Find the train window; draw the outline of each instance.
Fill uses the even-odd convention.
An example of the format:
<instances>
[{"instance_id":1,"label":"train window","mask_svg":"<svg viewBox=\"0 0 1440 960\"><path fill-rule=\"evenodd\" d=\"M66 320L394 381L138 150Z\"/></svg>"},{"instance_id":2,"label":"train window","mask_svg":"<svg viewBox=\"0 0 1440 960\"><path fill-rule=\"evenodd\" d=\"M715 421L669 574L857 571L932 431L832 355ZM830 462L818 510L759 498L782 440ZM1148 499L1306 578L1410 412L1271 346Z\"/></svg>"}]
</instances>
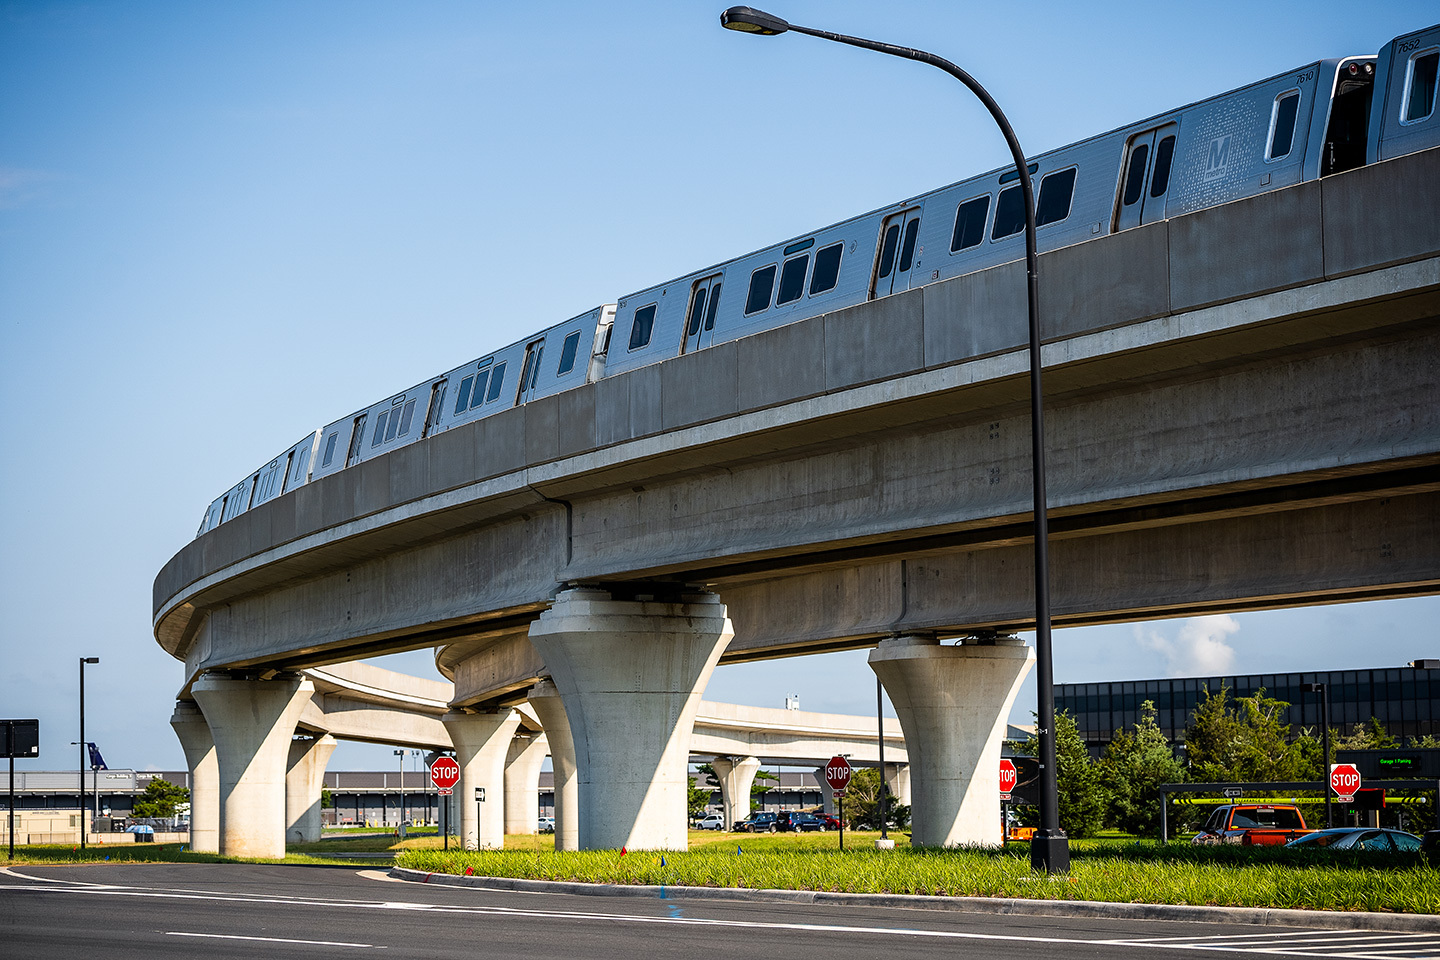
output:
<instances>
[{"instance_id":1,"label":"train window","mask_svg":"<svg viewBox=\"0 0 1440 960\"><path fill-rule=\"evenodd\" d=\"M831 290L837 285L839 269L843 250L843 241L819 250L815 256L815 264L809 289L811 296Z\"/></svg>"},{"instance_id":2,"label":"train window","mask_svg":"<svg viewBox=\"0 0 1440 960\"><path fill-rule=\"evenodd\" d=\"M416 400L410 399L405 405L401 414L398 435L403 436L407 435L412 424Z\"/></svg>"},{"instance_id":3,"label":"train window","mask_svg":"<svg viewBox=\"0 0 1440 960\"><path fill-rule=\"evenodd\" d=\"M454 410L454 414L458 415L468 409L474 378L473 376L464 378L460 385ZM476 391L477 396L483 391Z\"/></svg>"},{"instance_id":4,"label":"train window","mask_svg":"<svg viewBox=\"0 0 1440 960\"><path fill-rule=\"evenodd\" d=\"M774 263L753 272L747 297L745 312L746 316L759 312L768 308L774 284L777 268Z\"/></svg>"},{"instance_id":5,"label":"train window","mask_svg":"<svg viewBox=\"0 0 1440 960\"><path fill-rule=\"evenodd\" d=\"M722 284L716 281L711 288L709 300L710 300L704 327L706 331L713 330L715 321Z\"/></svg>"},{"instance_id":6,"label":"train window","mask_svg":"<svg viewBox=\"0 0 1440 960\"><path fill-rule=\"evenodd\" d=\"M488 393L486 396L486 402L492 401L498 398L501 392L505 371L506 363L496 364L490 377L490 384Z\"/></svg>"},{"instance_id":7,"label":"train window","mask_svg":"<svg viewBox=\"0 0 1440 960\"><path fill-rule=\"evenodd\" d=\"M657 308L657 304L651 304L637 310L633 318L628 350L634 350L646 346L650 341Z\"/></svg>"},{"instance_id":8,"label":"train window","mask_svg":"<svg viewBox=\"0 0 1440 960\"><path fill-rule=\"evenodd\" d=\"M560 362L557 371L557 377L566 374L573 369L577 353L579 340L581 335L581 331L575 331L567 335L563 343Z\"/></svg>"},{"instance_id":9,"label":"train window","mask_svg":"<svg viewBox=\"0 0 1440 960\"><path fill-rule=\"evenodd\" d=\"M955 225L950 249L952 253L978 245L983 238L985 222L988 215L991 198L988 194L962 202L957 209Z\"/></svg>"},{"instance_id":10,"label":"train window","mask_svg":"<svg viewBox=\"0 0 1440 960\"><path fill-rule=\"evenodd\" d=\"M401 413L401 409L391 408L389 422L385 435L385 439L387 442L394 439L398 432Z\"/></svg>"},{"instance_id":11,"label":"train window","mask_svg":"<svg viewBox=\"0 0 1440 960\"><path fill-rule=\"evenodd\" d=\"M1025 227L1025 214L1023 197L1020 186L1014 186L1006 189L999 194L991 236L992 241L1001 239L1023 231Z\"/></svg>"},{"instance_id":12,"label":"train window","mask_svg":"<svg viewBox=\"0 0 1440 960\"><path fill-rule=\"evenodd\" d=\"M470 408L472 409L484 402L487 383L491 373L491 371L488 367L477 372L475 386L471 395Z\"/></svg>"},{"instance_id":13,"label":"train window","mask_svg":"<svg viewBox=\"0 0 1440 960\"><path fill-rule=\"evenodd\" d=\"M900 225L896 223L888 227L884 237L877 277L883 279L889 276L893 268L899 237Z\"/></svg>"},{"instance_id":14,"label":"train window","mask_svg":"<svg viewBox=\"0 0 1440 960\"><path fill-rule=\"evenodd\" d=\"M909 221L907 225L898 268L899 272L904 273L910 270L912 265L920 221L918 218Z\"/></svg>"},{"instance_id":15,"label":"train window","mask_svg":"<svg viewBox=\"0 0 1440 960\"><path fill-rule=\"evenodd\" d=\"M377 418L374 432L372 440L372 446L378 446L385 437L385 431L389 415L389 411L385 411L380 413Z\"/></svg>"},{"instance_id":16,"label":"train window","mask_svg":"<svg viewBox=\"0 0 1440 960\"><path fill-rule=\"evenodd\" d=\"M699 333L703 324L708 288L702 283L697 288L693 297L687 327L687 336L692 337Z\"/></svg>"},{"instance_id":17,"label":"train window","mask_svg":"<svg viewBox=\"0 0 1440 960\"><path fill-rule=\"evenodd\" d=\"M1069 215L1077 171L1075 167L1048 175L1042 179L1037 203L1036 220L1037 227L1065 220Z\"/></svg>"},{"instance_id":18,"label":"train window","mask_svg":"<svg viewBox=\"0 0 1440 960\"><path fill-rule=\"evenodd\" d=\"M1171 170L1176 139L1175 135L1170 135L1163 138L1157 147L1157 152L1154 171L1152 175L1150 194L1152 198L1160 197L1166 193Z\"/></svg>"},{"instance_id":19,"label":"train window","mask_svg":"<svg viewBox=\"0 0 1440 960\"><path fill-rule=\"evenodd\" d=\"M1143 192L1144 179L1147 167L1149 144L1138 144L1131 153L1122 200L1123 206L1130 206L1139 200Z\"/></svg>"},{"instance_id":20,"label":"train window","mask_svg":"<svg viewBox=\"0 0 1440 960\"><path fill-rule=\"evenodd\" d=\"M1402 122L1411 123L1426 119L1433 113L1436 99L1437 69L1440 65L1440 50L1432 49L1412 57L1409 66L1409 73L1402 111Z\"/></svg>"},{"instance_id":21,"label":"train window","mask_svg":"<svg viewBox=\"0 0 1440 960\"><path fill-rule=\"evenodd\" d=\"M322 462L322 467L328 467L332 461L338 437L338 433L332 433L327 439L326 445Z\"/></svg>"},{"instance_id":22,"label":"train window","mask_svg":"<svg viewBox=\"0 0 1440 960\"><path fill-rule=\"evenodd\" d=\"M781 274L778 292L776 299L777 305L786 304L799 299L804 292L806 275L808 270L810 257L808 253L801 256L785 261Z\"/></svg>"},{"instance_id":23,"label":"train window","mask_svg":"<svg viewBox=\"0 0 1440 960\"><path fill-rule=\"evenodd\" d=\"M1300 97L1299 91L1290 91L1277 97L1272 113L1271 133L1267 155L1267 160L1277 160L1287 156L1291 153Z\"/></svg>"}]
</instances>

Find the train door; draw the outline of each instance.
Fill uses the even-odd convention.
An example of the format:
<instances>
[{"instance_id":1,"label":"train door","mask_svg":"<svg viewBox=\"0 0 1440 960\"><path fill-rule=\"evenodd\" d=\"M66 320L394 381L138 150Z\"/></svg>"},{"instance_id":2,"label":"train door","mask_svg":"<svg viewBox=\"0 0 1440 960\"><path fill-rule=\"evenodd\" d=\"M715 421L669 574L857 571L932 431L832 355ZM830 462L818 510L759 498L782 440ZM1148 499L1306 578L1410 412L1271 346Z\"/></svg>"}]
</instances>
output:
<instances>
[{"instance_id":1,"label":"train door","mask_svg":"<svg viewBox=\"0 0 1440 960\"><path fill-rule=\"evenodd\" d=\"M1121 177L1112 232L1164 219L1178 125L1171 123L1133 136L1127 144L1126 162Z\"/></svg>"},{"instance_id":2,"label":"train door","mask_svg":"<svg viewBox=\"0 0 1440 960\"><path fill-rule=\"evenodd\" d=\"M917 207L886 217L882 224L869 298L874 299L908 289L910 272L914 262L921 215L921 208Z\"/></svg>"},{"instance_id":3,"label":"train door","mask_svg":"<svg viewBox=\"0 0 1440 960\"><path fill-rule=\"evenodd\" d=\"M359 461L362 449L362 443L367 414L363 414L354 420L352 434L346 459L346 468Z\"/></svg>"},{"instance_id":4,"label":"train door","mask_svg":"<svg viewBox=\"0 0 1440 960\"><path fill-rule=\"evenodd\" d=\"M723 275L717 274L699 281L694 285L685 330L685 338L681 351L683 353L697 350L710 345L713 340L713 333L722 285Z\"/></svg>"},{"instance_id":5,"label":"train door","mask_svg":"<svg viewBox=\"0 0 1440 960\"><path fill-rule=\"evenodd\" d=\"M434 427L440 418L442 413L448 379L443 378L432 384L429 403L421 435L422 439L431 435Z\"/></svg>"},{"instance_id":6,"label":"train door","mask_svg":"<svg viewBox=\"0 0 1440 960\"><path fill-rule=\"evenodd\" d=\"M517 387L516 404L524 403L531 397L538 382L545 341L543 337L528 344L525 355Z\"/></svg>"}]
</instances>

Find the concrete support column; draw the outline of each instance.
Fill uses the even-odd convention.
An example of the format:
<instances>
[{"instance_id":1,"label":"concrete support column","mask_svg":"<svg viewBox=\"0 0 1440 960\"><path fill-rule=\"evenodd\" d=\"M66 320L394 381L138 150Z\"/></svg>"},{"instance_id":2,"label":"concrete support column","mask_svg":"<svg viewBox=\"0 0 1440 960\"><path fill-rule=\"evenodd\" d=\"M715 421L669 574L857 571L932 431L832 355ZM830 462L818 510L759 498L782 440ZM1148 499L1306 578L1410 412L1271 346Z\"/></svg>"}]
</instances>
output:
<instances>
[{"instance_id":1,"label":"concrete support column","mask_svg":"<svg viewBox=\"0 0 1440 960\"><path fill-rule=\"evenodd\" d=\"M219 771L214 739L200 707L193 701L179 700L170 722L181 743L189 771L190 807L190 849L196 852L219 853Z\"/></svg>"},{"instance_id":2,"label":"concrete support column","mask_svg":"<svg viewBox=\"0 0 1440 960\"><path fill-rule=\"evenodd\" d=\"M1034 663L1034 652L1017 639L942 647L933 636L903 636L880 642L868 658L894 705L904 733L912 780L912 845L941 847L961 844L997 846L1002 843L998 789L998 765L1008 714L1021 682Z\"/></svg>"},{"instance_id":3,"label":"concrete support column","mask_svg":"<svg viewBox=\"0 0 1440 960\"><path fill-rule=\"evenodd\" d=\"M813 774L818 784L822 798L822 810L826 815L837 816L837 808L834 795L826 777L826 764L816 768Z\"/></svg>"},{"instance_id":4,"label":"concrete support column","mask_svg":"<svg viewBox=\"0 0 1440 960\"><path fill-rule=\"evenodd\" d=\"M286 810L285 783L289 749L297 720L315 690L312 683L290 674L268 680L233 679L222 675L206 674L192 685L192 692L207 721L214 739L218 766L219 792L219 853L226 856L280 858L285 855Z\"/></svg>"},{"instance_id":5,"label":"concrete support column","mask_svg":"<svg viewBox=\"0 0 1440 960\"><path fill-rule=\"evenodd\" d=\"M510 744L520 720L519 714L511 708L485 713L447 713L442 719L456 750L456 759L461 768L461 778L457 788L457 805L460 811L460 837L463 848L469 850L503 847L504 827L504 767ZM476 788L484 789L484 801L476 800Z\"/></svg>"},{"instance_id":6,"label":"concrete support column","mask_svg":"<svg viewBox=\"0 0 1440 960\"><path fill-rule=\"evenodd\" d=\"M894 798L896 802L907 806L911 805L912 799L910 777L910 769L908 764L886 764L885 779L889 788L890 795Z\"/></svg>"},{"instance_id":7,"label":"concrete support column","mask_svg":"<svg viewBox=\"0 0 1440 960\"><path fill-rule=\"evenodd\" d=\"M677 591L670 596L617 600L604 590L578 588L561 591L553 606L532 624L529 638L543 659L564 702L574 745L582 804L578 840L581 849L685 849L687 845L688 753L693 724L702 691L733 632L718 596L699 590Z\"/></svg>"},{"instance_id":8,"label":"concrete support column","mask_svg":"<svg viewBox=\"0 0 1440 960\"><path fill-rule=\"evenodd\" d=\"M519 734L513 738L508 748L504 771L504 833L509 834L535 834L538 829L539 810L538 791L541 768L548 749L548 742L543 734Z\"/></svg>"},{"instance_id":9,"label":"concrete support column","mask_svg":"<svg viewBox=\"0 0 1440 960\"><path fill-rule=\"evenodd\" d=\"M334 737L326 734L303 740L291 739L285 780L286 800L286 839L291 842L312 843L320 840L322 832L321 803L325 769L337 743Z\"/></svg>"},{"instance_id":10,"label":"concrete support column","mask_svg":"<svg viewBox=\"0 0 1440 960\"><path fill-rule=\"evenodd\" d=\"M551 758L554 783L555 850L579 850L579 810L578 777L574 746L568 718L559 691L548 678L540 681L532 688L528 699L543 727Z\"/></svg>"},{"instance_id":11,"label":"concrete support column","mask_svg":"<svg viewBox=\"0 0 1440 960\"><path fill-rule=\"evenodd\" d=\"M756 774L760 767L760 760L754 756L741 759L722 757L717 757L711 764L719 781L726 829L731 831L735 823L747 817L750 811L751 793Z\"/></svg>"}]
</instances>

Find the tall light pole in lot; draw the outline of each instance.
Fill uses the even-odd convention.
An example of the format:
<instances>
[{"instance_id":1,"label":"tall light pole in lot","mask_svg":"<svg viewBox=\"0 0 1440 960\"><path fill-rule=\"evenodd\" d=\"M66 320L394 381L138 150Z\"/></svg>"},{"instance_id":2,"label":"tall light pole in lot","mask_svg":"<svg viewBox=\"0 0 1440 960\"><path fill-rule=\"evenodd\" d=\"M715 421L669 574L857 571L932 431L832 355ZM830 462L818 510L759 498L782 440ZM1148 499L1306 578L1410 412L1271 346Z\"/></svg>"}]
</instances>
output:
<instances>
[{"instance_id":1,"label":"tall light pole in lot","mask_svg":"<svg viewBox=\"0 0 1440 960\"><path fill-rule=\"evenodd\" d=\"M744 5L728 9L720 16L722 26L735 31L765 36L794 32L931 65L958 79L979 98L999 127L1012 155L1024 200L1031 394L1033 529L1034 545L1037 695L1040 825L1031 845L1032 868L1052 873L1069 871L1069 843L1058 822L1058 812L1048 560L1048 528L1044 450L1035 197L1025 156L1007 118L989 93L965 71L949 61L928 52L791 24L780 18Z\"/></svg>"},{"instance_id":2,"label":"tall light pole in lot","mask_svg":"<svg viewBox=\"0 0 1440 960\"><path fill-rule=\"evenodd\" d=\"M101 660L97 657L80 657L79 662L79 773L78 789L80 820L80 848L85 849L88 831L86 821L83 775L86 765L88 745L85 735L85 665L90 664L98 664ZM97 790L97 815L98 813L98 788Z\"/></svg>"},{"instance_id":3,"label":"tall light pole in lot","mask_svg":"<svg viewBox=\"0 0 1440 960\"><path fill-rule=\"evenodd\" d=\"M396 749L392 752L399 758L399 771L400 779L399 788L400 792L399 803L399 812L397 820L397 832L400 836L404 837L405 790L404 785L404 762L406 754L406 749Z\"/></svg>"},{"instance_id":4,"label":"tall light pole in lot","mask_svg":"<svg viewBox=\"0 0 1440 960\"><path fill-rule=\"evenodd\" d=\"M1329 782L1330 774L1331 750L1329 720L1329 701L1327 683L1301 683L1301 690L1307 692L1319 692L1321 696L1321 718L1323 759L1321 776L1325 798L1325 824L1327 829L1333 827L1332 810L1332 789Z\"/></svg>"}]
</instances>

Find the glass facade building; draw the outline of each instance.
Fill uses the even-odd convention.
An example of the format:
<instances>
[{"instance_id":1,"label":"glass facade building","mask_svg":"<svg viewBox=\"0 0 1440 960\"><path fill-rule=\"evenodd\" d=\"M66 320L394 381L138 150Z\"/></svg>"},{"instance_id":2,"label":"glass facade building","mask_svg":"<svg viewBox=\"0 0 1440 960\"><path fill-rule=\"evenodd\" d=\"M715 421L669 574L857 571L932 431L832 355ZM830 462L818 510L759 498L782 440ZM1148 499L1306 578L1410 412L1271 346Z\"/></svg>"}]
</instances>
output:
<instances>
[{"instance_id":1,"label":"glass facade building","mask_svg":"<svg viewBox=\"0 0 1440 960\"><path fill-rule=\"evenodd\" d=\"M1143 701L1155 703L1159 727L1172 742L1183 742L1188 717L1207 692L1213 696L1226 686L1232 698L1250 696L1263 689L1267 696L1290 703L1281 722L1320 730L1321 694L1303 692L1302 683L1326 683L1330 694L1330 727L1348 734L1374 716L1397 741L1427 735L1440 735L1440 670L1396 668L1092 683L1056 684L1055 704L1075 719L1082 739L1094 754L1102 750L1117 730L1133 728Z\"/></svg>"}]
</instances>

